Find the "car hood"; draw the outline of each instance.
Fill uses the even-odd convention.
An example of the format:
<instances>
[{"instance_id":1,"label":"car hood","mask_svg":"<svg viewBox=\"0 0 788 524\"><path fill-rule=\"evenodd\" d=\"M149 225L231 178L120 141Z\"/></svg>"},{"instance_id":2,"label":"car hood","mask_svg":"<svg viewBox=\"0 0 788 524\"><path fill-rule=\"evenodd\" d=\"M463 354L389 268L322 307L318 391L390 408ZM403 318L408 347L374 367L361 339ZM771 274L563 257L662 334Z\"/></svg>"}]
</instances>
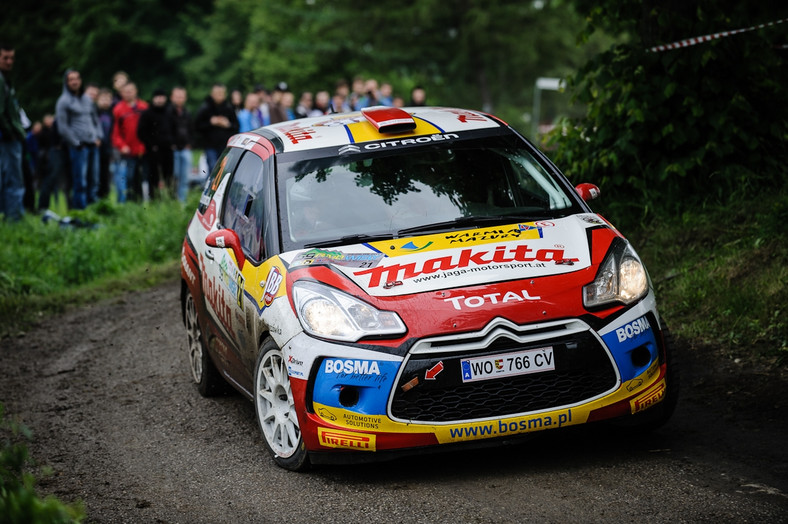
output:
<instances>
[{"instance_id":1,"label":"car hood","mask_svg":"<svg viewBox=\"0 0 788 524\"><path fill-rule=\"evenodd\" d=\"M591 261L588 228L611 227L596 214L580 214L558 219L516 223L500 226L459 230L441 233L328 248L313 248L283 253L281 257L291 270L313 265L328 265L340 272L370 295L384 297L507 281L565 274L589 268Z\"/></svg>"}]
</instances>

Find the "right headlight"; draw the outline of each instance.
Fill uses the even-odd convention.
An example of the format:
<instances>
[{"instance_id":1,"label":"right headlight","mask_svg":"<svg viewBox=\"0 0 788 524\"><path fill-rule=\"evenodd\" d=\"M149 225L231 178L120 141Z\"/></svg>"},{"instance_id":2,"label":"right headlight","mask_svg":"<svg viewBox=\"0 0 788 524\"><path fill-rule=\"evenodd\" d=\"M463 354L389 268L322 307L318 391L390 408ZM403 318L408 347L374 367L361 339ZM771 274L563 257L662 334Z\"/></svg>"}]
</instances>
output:
<instances>
[{"instance_id":1,"label":"right headlight","mask_svg":"<svg viewBox=\"0 0 788 524\"><path fill-rule=\"evenodd\" d=\"M407 329L396 312L379 310L371 305L337 289L313 281L299 280L293 284L293 295L297 316L304 330L311 334L321 337L340 341L355 342L362 338L372 336L392 336L404 334Z\"/></svg>"},{"instance_id":2,"label":"right headlight","mask_svg":"<svg viewBox=\"0 0 788 524\"><path fill-rule=\"evenodd\" d=\"M598 307L615 303L631 304L647 294L649 287L648 275L645 268L634 250L629 243L623 240L614 242L602 263L593 282L583 287L583 299L585 307L589 308Z\"/></svg>"}]
</instances>

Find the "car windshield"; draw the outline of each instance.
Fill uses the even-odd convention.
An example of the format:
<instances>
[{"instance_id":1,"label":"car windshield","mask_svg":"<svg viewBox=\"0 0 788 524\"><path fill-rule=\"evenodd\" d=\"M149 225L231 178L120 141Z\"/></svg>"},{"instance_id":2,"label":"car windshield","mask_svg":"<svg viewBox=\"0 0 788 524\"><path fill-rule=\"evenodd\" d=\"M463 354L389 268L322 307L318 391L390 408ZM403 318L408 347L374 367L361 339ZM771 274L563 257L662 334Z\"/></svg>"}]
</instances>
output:
<instances>
[{"instance_id":1,"label":"car windshield","mask_svg":"<svg viewBox=\"0 0 788 524\"><path fill-rule=\"evenodd\" d=\"M448 143L373 155L361 154L279 163L278 170L283 246L285 250L311 246L330 246L403 236L508 223L516 221L556 218L576 211L577 202L567 195L566 190L534 157L525 146L504 144L501 138Z\"/></svg>"}]
</instances>

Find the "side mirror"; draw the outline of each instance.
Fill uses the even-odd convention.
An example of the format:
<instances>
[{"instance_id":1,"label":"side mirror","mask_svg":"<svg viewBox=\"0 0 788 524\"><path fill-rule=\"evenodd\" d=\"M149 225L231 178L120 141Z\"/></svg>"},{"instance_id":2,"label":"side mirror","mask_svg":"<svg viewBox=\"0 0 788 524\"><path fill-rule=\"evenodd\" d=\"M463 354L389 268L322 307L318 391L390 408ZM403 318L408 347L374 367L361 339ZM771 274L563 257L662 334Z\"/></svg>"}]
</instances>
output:
<instances>
[{"instance_id":1,"label":"side mirror","mask_svg":"<svg viewBox=\"0 0 788 524\"><path fill-rule=\"evenodd\" d=\"M601 195L601 191L596 185L589 183L582 183L574 187L576 191L584 201L589 201L593 200L597 198Z\"/></svg>"},{"instance_id":2,"label":"side mirror","mask_svg":"<svg viewBox=\"0 0 788 524\"><path fill-rule=\"evenodd\" d=\"M228 248L232 250L235 256L239 269L242 270L245 262L245 256L241 247L240 239L235 231L231 229L219 229L207 235L205 242L209 247L223 248Z\"/></svg>"}]
</instances>

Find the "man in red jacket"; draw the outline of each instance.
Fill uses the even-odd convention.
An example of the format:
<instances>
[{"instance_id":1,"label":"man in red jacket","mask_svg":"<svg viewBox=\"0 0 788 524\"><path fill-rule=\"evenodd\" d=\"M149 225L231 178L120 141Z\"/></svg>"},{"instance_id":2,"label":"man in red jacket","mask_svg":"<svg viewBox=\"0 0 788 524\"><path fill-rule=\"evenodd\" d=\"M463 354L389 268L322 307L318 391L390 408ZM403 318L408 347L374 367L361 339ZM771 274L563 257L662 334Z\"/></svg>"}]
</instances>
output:
<instances>
[{"instance_id":1,"label":"man in red jacket","mask_svg":"<svg viewBox=\"0 0 788 524\"><path fill-rule=\"evenodd\" d=\"M146 102L137 98L138 92L135 84L130 82L121 88L122 100L116 104L113 110L114 123L112 131L112 139L113 147L119 151L121 159L117 167L115 175L115 182L119 203L125 202L128 188L134 194L148 200L149 191L146 173L146 165L141 161L146 148L138 137L137 132L140 115L149 107ZM136 176L139 170L141 172L140 176Z\"/></svg>"}]
</instances>

